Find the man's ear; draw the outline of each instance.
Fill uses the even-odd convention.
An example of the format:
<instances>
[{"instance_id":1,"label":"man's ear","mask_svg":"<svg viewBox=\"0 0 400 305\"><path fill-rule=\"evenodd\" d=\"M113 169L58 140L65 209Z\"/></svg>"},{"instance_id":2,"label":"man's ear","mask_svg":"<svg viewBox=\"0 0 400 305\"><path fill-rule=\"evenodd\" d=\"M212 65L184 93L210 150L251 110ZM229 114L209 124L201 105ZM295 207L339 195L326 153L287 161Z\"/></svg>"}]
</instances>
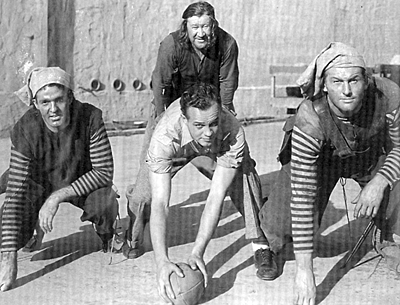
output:
<instances>
[{"instance_id":1,"label":"man's ear","mask_svg":"<svg viewBox=\"0 0 400 305\"><path fill-rule=\"evenodd\" d=\"M38 105L36 99L32 99L32 104L36 107L34 108L38 109Z\"/></svg>"},{"instance_id":2,"label":"man's ear","mask_svg":"<svg viewBox=\"0 0 400 305\"><path fill-rule=\"evenodd\" d=\"M322 91L323 90L325 92L327 92L327 89L325 84L324 83Z\"/></svg>"},{"instance_id":3,"label":"man's ear","mask_svg":"<svg viewBox=\"0 0 400 305\"><path fill-rule=\"evenodd\" d=\"M181 116L185 124L189 123L188 122L188 120L186 116L182 113L181 112Z\"/></svg>"}]
</instances>

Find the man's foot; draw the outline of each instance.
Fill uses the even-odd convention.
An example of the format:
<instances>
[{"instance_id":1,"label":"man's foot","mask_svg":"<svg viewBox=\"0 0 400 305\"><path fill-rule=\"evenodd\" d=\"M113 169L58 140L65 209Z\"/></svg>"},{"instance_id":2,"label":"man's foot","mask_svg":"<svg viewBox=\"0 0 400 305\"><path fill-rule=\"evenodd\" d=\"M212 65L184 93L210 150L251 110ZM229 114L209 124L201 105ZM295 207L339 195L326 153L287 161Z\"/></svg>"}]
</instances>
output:
<instances>
[{"instance_id":1,"label":"man's foot","mask_svg":"<svg viewBox=\"0 0 400 305\"><path fill-rule=\"evenodd\" d=\"M41 249L43 237L41 238L37 235L33 235L31 239L28 242L22 249L22 252L32 252L37 251Z\"/></svg>"},{"instance_id":2,"label":"man's foot","mask_svg":"<svg viewBox=\"0 0 400 305\"><path fill-rule=\"evenodd\" d=\"M131 248L126 241L122 247L122 251L124 256L129 259L135 259L139 257L145 253L144 248L141 246L140 246L136 248Z\"/></svg>"},{"instance_id":3,"label":"man's foot","mask_svg":"<svg viewBox=\"0 0 400 305\"><path fill-rule=\"evenodd\" d=\"M375 227L372 236L373 234L372 240L373 246L376 252L381 255L384 259L388 268L394 271L400 276L400 245L393 241L393 235L389 240L385 240L382 235L381 230Z\"/></svg>"},{"instance_id":4,"label":"man's foot","mask_svg":"<svg viewBox=\"0 0 400 305\"><path fill-rule=\"evenodd\" d=\"M15 251L11 251L9 252L4 252L0 253L0 290L2 291L6 291L10 289L15 281L17 276L17 252Z\"/></svg>"},{"instance_id":5,"label":"man's foot","mask_svg":"<svg viewBox=\"0 0 400 305\"><path fill-rule=\"evenodd\" d=\"M102 250L104 253L111 252L112 250L113 238L113 234L111 233L107 233L103 234L97 233L98 237L101 239L102 243Z\"/></svg>"},{"instance_id":6,"label":"man's foot","mask_svg":"<svg viewBox=\"0 0 400 305\"><path fill-rule=\"evenodd\" d=\"M276 260L276 256L273 252L268 249L259 249L255 251L254 256L254 261L257 271L256 276L262 280L269 281L276 279L279 275L278 267L277 264Z\"/></svg>"},{"instance_id":7,"label":"man's foot","mask_svg":"<svg viewBox=\"0 0 400 305\"><path fill-rule=\"evenodd\" d=\"M32 237L22 249L23 252L32 252L40 250L42 246L42 242L44 238L44 232L40 227L38 223L37 222L34 233Z\"/></svg>"}]
</instances>

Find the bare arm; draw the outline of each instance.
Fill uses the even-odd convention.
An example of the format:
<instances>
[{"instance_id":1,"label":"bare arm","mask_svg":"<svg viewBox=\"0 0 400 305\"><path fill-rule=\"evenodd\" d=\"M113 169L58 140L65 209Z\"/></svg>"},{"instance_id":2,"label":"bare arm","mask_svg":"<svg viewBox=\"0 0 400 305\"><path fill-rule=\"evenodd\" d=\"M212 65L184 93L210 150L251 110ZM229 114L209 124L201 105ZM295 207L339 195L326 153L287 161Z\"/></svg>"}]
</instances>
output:
<instances>
[{"instance_id":1,"label":"bare arm","mask_svg":"<svg viewBox=\"0 0 400 305\"><path fill-rule=\"evenodd\" d=\"M166 239L167 225L168 211L171 189L171 177L170 173L164 173L160 174L149 171L149 175L152 192L152 197L150 223L150 230L152 243L156 262L158 290L161 297L167 302L171 302L171 299L175 298L169 279L171 274L174 272L183 278L183 274L180 268L169 260Z\"/></svg>"},{"instance_id":2,"label":"bare arm","mask_svg":"<svg viewBox=\"0 0 400 305\"><path fill-rule=\"evenodd\" d=\"M212 237L213 234L218 223L224 200L226 193L234 178L237 172L237 169L231 168L227 168L217 165L215 172L212 179L211 189L206 202L205 208L202 214L199 230L196 238L194 247L192 251L192 255L201 257L203 256L207 245Z\"/></svg>"},{"instance_id":3,"label":"bare arm","mask_svg":"<svg viewBox=\"0 0 400 305\"><path fill-rule=\"evenodd\" d=\"M301 253L295 253L296 266L295 283L295 290L293 304L310 305L314 305L316 296L316 287L314 274L313 269L313 264L312 253Z\"/></svg>"},{"instance_id":4,"label":"bare arm","mask_svg":"<svg viewBox=\"0 0 400 305\"><path fill-rule=\"evenodd\" d=\"M238 170L234 168L227 168L217 165L214 175L213 175L211 187L201 219L199 229L191 255L189 258L188 262L192 269L199 269L203 274L205 282L205 286L207 286L208 280L205 264L203 258L206 248L213 234L218 223L224 200L226 193L234 178Z\"/></svg>"},{"instance_id":5,"label":"bare arm","mask_svg":"<svg viewBox=\"0 0 400 305\"><path fill-rule=\"evenodd\" d=\"M39 224L42 230L46 233L50 233L53 228L53 220L59 207L62 202L68 202L72 198L77 196L75 191L70 185L60 189L52 193L46 200L39 212Z\"/></svg>"},{"instance_id":6,"label":"bare arm","mask_svg":"<svg viewBox=\"0 0 400 305\"><path fill-rule=\"evenodd\" d=\"M168 173L158 174L158 173L149 172L152 194L152 201L150 221L150 229L155 258L157 265L159 265L164 262L169 261L168 256L166 242L166 224L168 215L168 211L171 189L171 175Z\"/></svg>"}]
</instances>

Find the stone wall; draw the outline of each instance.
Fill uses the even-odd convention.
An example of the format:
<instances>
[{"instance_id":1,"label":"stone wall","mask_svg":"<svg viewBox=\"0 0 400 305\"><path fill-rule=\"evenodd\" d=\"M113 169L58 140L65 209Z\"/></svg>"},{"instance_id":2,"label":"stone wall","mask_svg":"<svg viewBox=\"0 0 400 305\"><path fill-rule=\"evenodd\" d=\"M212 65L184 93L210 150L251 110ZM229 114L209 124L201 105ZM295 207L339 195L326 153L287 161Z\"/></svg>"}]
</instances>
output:
<instances>
[{"instance_id":1,"label":"stone wall","mask_svg":"<svg viewBox=\"0 0 400 305\"><path fill-rule=\"evenodd\" d=\"M13 93L21 87L25 78L25 73L34 65L38 66L47 64L47 0L12 0L7 1L0 1L0 98L1 102L0 113L0 137L8 136L10 129L27 107L17 99Z\"/></svg>"},{"instance_id":2,"label":"stone wall","mask_svg":"<svg viewBox=\"0 0 400 305\"><path fill-rule=\"evenodd\" d=\"M20 76L28 60L38 64L60 65L74 76L75 92L78 99L90 102L102 108L106 121L123 120L146 117L151 95L149 85L152 71L154 67L159 43L168 33L178 28L183 10L192 1L180 0L60 0L56 1L34 0L1 1L0 24L0 59L4 69L0 73L2 80L0 91L3 101L0 114L8 119L0 123L0 135L4 133L23 109L10 94L22 84ZM294 107L299 99L289 100L270 97L269 65L290 65L307 64L324 47L331 41L341 41L353 45L364 55L368 65L373 66L379 63L389 63L393 56L400 53L400 24L397 19L400 14L400 2L396 0L304 0L300 1L284 0L215 0L210 2L215 8L220 25L237 39L239 47L240 86L236 93L234 102L240 117L274 116L284 114L287 107ZM298 75L284 75L276 77L278 85L293 84ZM101 91L92 91L92 80L101 82ZM122 87L122 91L114 90L113 83L117 80ZM139 91L131 84L141 84Z\"/></svg>"}]
</instances>

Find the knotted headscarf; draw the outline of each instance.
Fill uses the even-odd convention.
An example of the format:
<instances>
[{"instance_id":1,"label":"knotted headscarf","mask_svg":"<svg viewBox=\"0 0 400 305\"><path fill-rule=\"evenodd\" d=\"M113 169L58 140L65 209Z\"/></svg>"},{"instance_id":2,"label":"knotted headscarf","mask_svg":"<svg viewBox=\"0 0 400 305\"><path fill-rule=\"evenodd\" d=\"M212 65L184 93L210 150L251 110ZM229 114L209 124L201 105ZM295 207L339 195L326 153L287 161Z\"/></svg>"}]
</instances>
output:
<instances>
[{"instance_id":1,"label":"knotted headscarf","mask_svg":"<svg viewBox=\"0 0 400 305\"><path fill-rule=\"evenodd\" d=\"M300 87L302 94L307 98L312 100L319 97L321 93L323 81L323 75L325 71L334 67L340 67L344 68L353 67L357 67L366 68L365 62L362 56L352 47L340 42L331 42L328 46L321 51L310 64L302 74L297 81L297 83Z\"/></svg>"},{"instance_id":2,"label":"knotted headscarf","mask_svg":"<svg viewBox=\"0 0 400 305\"><path fill-rule=\"evenodd\" d=\"M27 105L30 106L38 91L45 86L51 84L58 84L62 85L67 88L71 89L71 76L65 71L58 67L37 67L32 70L28 75L26 81L26 85L14 93L19 97L19 99Z\"/></svg>"}]
</instances>

